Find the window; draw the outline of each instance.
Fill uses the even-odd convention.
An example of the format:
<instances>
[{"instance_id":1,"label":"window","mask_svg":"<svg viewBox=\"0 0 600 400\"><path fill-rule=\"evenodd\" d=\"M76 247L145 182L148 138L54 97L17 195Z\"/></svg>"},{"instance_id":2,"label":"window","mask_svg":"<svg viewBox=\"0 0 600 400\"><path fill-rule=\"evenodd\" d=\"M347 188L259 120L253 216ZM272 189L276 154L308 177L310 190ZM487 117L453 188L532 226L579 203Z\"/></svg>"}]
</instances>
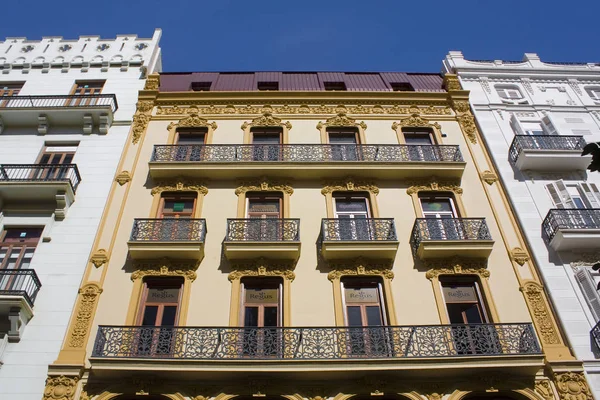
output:
<instances>
[{"instance_id":1,"label":"window","mask_svg":"<svg viewBox=\"0 0 600 400\"><path fill-rule=\"evenodd\" d=\"M283 212L283 201L281 193L274 193L268 194L262 193L258 194L250 193L246 195L247 207L247 218L251 220L246 222L244 235L250 240L271 241L279 241L283 239L284 235L284 224L282 220Z\"/></svg>"},{"instance_id":2,"label":"window","mask_svg":"<svg viewBox=\"0 0 600 400\"><path fill-rule=\"evenodd\" d=\"M416 129L402 129L403 136L406 144L411 145L430 145L435 144L434 136L432 130Z\"/></svg>"},{"instance_id":3,"label":"window","mask_svg":"<svg viewBox=\"0 0 600 400\"><path fill-rule=\"evenodd\" d=\"M100 94L104 85L104 81L80 81L75 83L71 92L71 96L75 96L68 99L66 103L67 106L88 106L97 104L97 98L94 96Z\"/></svg>"},{"instance_id":4,"label":"window","mask_svg":"<svg viewBox=\"0 0 600 400\"><path fill-rule=\"evenodd\" d=\"M377 236L373 222L371 219L371 212L368 193L351 193L337 192L333 194L334 218L339 219L336 222L338 230L335 234L338 240L374 240Z\"/></svg>"},{"instance_id":5,"label":"window","mask_svg":"<svg viewBox=\"0 0 600 400\"><path fill-rule=\"evenodd\" d=\"M416 129L401 129L405 144L409 146L406 148L407 154L403 154L404 157L408 157L408 161L434 161L439 159L440 157L438 148L431 146L435 144L435 138L432 130L428 129Z\"/></svg>"},{"instance_id":6,"label":"window","mask_svg":"<svg viewBox=\"0 0 600 400\"><path fill-rule=\"evenodd\" d=\"M204 144L206 139L207 133L207 128L202 128L200 129L194 129L190 130L186 129L181 129L177 130L177 136L176 143L179 145L200 145Z\"/></svg>"},{"instance_id":7,"label":"window","mask_svg":"<svg viewBox=\"0 0 600 400\"><path fill-rule=\"evenodd\" d=\"M247 218L282 218L282 199L281 194L277 193L269 194L258 194L250 193L246 195L247 203Z\"/></svg>"},{"instance_id":8,"label":"window","mask_svg":"<svg viewBox=\"0 0 600 400\"><path fill-rule=\"evenodd\" d=\"M422 232L428 238L432 240L462 240L467 239L470 232L468 226L465 226L459 218L459 214L453 198L449 195L444 194L426 193L421 193L419 197L422 209L426 231Z\"/></svg>"},{"instance_id":9,"label":"window","mask_svg":"<svg viewBox=\"0 0 600 400\"><path fill-rule=\"evenodd\" d=\"M252 148L254 161L277 161L281 159L282 152L281 146L283 133L283 129L278 127L258 127L256 128L251 128L251 138L253 146Z\"/></svg>"},{"instance_id":10,"label":"window","mask_svg":"<svg viewBox=\"0 0 600 400\"><path fill-rule=\"evenodd\" d=\"M600 279L600 275L596 272L587 267L579 267L575 273L575 277L578 284L593 316L595 321L600 321L600 294L597 289Z\"/></svg>"},{"instance_id":11,"label":"window","mask_svg":"<svg viewBox=\"0 0 600 400\"><path fill-rule=\"evenodd\" d=\"M323 82L324 86L325 91L347 91L346 86L344 82Z\"/></svg>"},{"instance_id":12,"label":"window","mask_svg":"<svg viewBox=\"0 0 600 400\"><path fill-rule=\"evenodd\" d=\"M159 218L193 218L196 204L196 194L184 194L162 193L159 210Z\"/></svg>"},{"instance_id":13,"label":"window","mask_svg":"<svg viewBox=\"0 0 600 400\"><path fill-rule=\"evenodd\" d=\"M503 102L512 103L526 103L522 94L520 90L517 86L508 85L495 86L498 95L502 100Z\"/></svg>"},{"instance_id":14,"label":"window","mask_svg":"<svg viewBox=\"0 0 600 400\"><path fill-rule=\"evenodd\" d=\"M77 144L68 144L57 143L53 144L46 144L39 155L37 162L38 165L52 165L52 167L42 168L37 169L31 174L33 174L32 178L38 179L57 180L64 180L69 178L70 168L68 167L72 162L78 146ZM62 167L59 165L65 165Z\"/></svg>"},{"instance_id":15,"label":"window","mask_svg":"<svg viewBox=\"0 0 600 400\"><path fill-rule=\"evenodd\" d=\"M259 91L278 91L279 89L279 83L277 82L257 82L257 87Z\"/></svg>"},{"instance_id":16,"label":"window","mask_svg":"<svg viewBox=\"0 0 600 400\"><path fill-rule=\"evenodd\" d=\"M208 128L180 128L182 129L177 129L176 134L175 142L178 146L171 147L172 159L179 161L201 161L205 159L206 154L206 150L203 146L206 142L208 134Z\"/></svg>"},{"instance_id":17,"label":"window","mask_svg":"<svg viewBox=\"0 0 600 400\"><path fill-rule=\"evenodd\" d=\"M479 287L477 282L468 278L463 280L441 280L441 284L449 322L452 324L475 324L488 322L487 313L483 304Z\"/></svg>"},{"instance_id":18,"label":"window","mask_svg":"<svg viewBox=\"0 0 600 400\"><path fill-rule=\"evenodd\" d=\"M390 82L393 91L414 91L414 89L410 83L404 82Z\"/></svg>"},{"instance_id":19,"label":"window","mask_svg":"<svg viewBox=\"0 0 600 400\"><path fill-rule=\"evenodd\" d=\"M565 184L563 180L559 180L552 183L547 184L546 188L556 208L576 208L580 209L593 208L600 208L600 194L596 184L592 183L571 183Z\"/></svg>"},{"instance_id":20,"label":"window","mask_svg":"<svg viewBox=\"0 0 600 400\"><path fill-rule=\"evenodd\" d=\"M23 87L23 83L0 83L0 96L17 96ZM10 99L0 99L0 107L5 107L9 105Z\"/></svg>"},{"instance_id":21,"label":"window","mask_svg":"<svg viewBox=\"0 0 600 400\"><path fill-rule=\"evenodd\" d=\"M335 161L357 161L361 159L361 148L357 145L361 143L358 129L354 127L342 127L340 128L326 128L327 135L331 151L331 159Z\"/></svg>"},{"instance_id":22,"label":"window","mask_svg":"<svg viewBox=\"0 0 600 400\"><path fill-rule=\"evenodd\" d=\"M213 82L193 82L192 81L191 86L192 91L210 91L212 83Z\"/></svg>"},{"instance_id":23,"label":"window","mask_svg":"<svg viewBox=\"0 0 600 400\"><path fill-rule=\"evenodd\" d=\"M280 279L242 279L241 283L242 295L241 320L244 328L242 332L242 353L246 356L274 356L281 355L283 342L281 337L281 332L278 328L282 323L282 283Z\"/></svg>"},{"instance_id":24,"label":"window","mask_svg":"<svg viewBox=\"0 0 600 400\"><path fill-rule=\"evenodd\" d=\"M596 102L600 102L600 87L586 87L585 89L588 95Z\"/></svg>"},{"instance_id":25,"label":"window","mask_svg":"<svg viewBox=\"0 0 600 400\"><path fill-rule=\"evenodd\" d=\"M28 227L24 228L7 228L2 231L0 235L0 269L25 269L29 268L35 249L43 232L43 227Z\"/></svg>"},{"instance_id":26,"label":"window","mask_svg":"<svg viewBox=\"0 0 600 400\"><path fill-rule=\"evenodd\" d=\"M448 218L457 218L459 214L452 197L448 195L440 194L430 194L425 193L419 194L419 198L422 208L424 218L435 218L439 219Z\"/></svg>"}]
</instances>

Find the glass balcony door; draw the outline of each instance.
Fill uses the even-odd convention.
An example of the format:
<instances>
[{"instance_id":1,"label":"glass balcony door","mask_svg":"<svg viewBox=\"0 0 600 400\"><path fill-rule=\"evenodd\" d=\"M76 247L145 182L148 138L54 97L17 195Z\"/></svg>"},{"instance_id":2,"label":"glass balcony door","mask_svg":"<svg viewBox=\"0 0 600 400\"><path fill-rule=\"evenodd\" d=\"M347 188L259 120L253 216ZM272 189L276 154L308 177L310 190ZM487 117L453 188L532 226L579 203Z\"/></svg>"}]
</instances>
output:
<instances>
[{"instance_id":1,"label":"glass balcony door","mask_svg":"<svg viewBox=\"0 0 600 400\"><path fill-rule=\"evenodd\" d=\"M173 146L173 150L174 154L171 155L171 160L182 161L205 161L204 150L204 145L206 141L207 134L206 130L196 129L181 129L177 131L176 142L177 146Z\"/></svg>"},{"instance_id":2,"label":"glass balcony door","mask_svg":"<svg viewBox=\"0 0 600 400\"><path fill-rule=\"evenodd\" d=\"M42 233L43 228L7 228L0 233L0 270L5 269L9 270L24 269L28 269L30 265L34 252ZM3 275L0 279L0 290L10 291L13 290L22 290L24 283L27 278L27 275Z\"/></svg>"},{"instance_id":3,"label":"glass balcony door","mask_svg":"<svg viewBox=\"0 0 600 400\"><path fill-rule=\"evenodd\" d=\"M370 225L370 208L367 196L353 196L338 194L334 195L335 215L337 219L338 229L337 233L339 240L373 240L374 234L372 227Z\"/></svg>"},{"instance_id":4,"label":"glass balcony door","mask_svg":"<svg viewBox=\"0 0 600 400\"><path fill-rule=\"evenodd\" d=\"M267 241L278 241L283 239L283 224L281 223L282 215L282 197L277 195L257 195L251 194L247 196L247 218L252 220L246 226L248 239L252 240Z\"/></svg>"},{"instance_id":5,"label":"glass balcony door","mask_svg":"<svg viewBox=\"0 0 600 400\"><path fill-rule=\"evenodd\" d=\"M420 197L421 207L422 205L423 215L426 219L427 233L427 238L431 240L460 240L466 238L467 235L459 221L455 221L458 217L458 213L452 198L445 196L438 196L433 195L429 196L424 196Z\"/></svg>"},{"instance_id":6,"label":"glass balcony door","mask_svg":"<svg viewBox=\"0 0 600 400\"><path fill-rule=\"evenodd\" d=\"M277 281L263 280L243 282L242 287L243 292L242 297L243 304L242 309L242 317L243 327L241 341L241 353L247 357L279 357L282 353L282 341L280 329L267 329L270 328L279 328L282 322L281 309L281 283Z\"/></svg>"},{"instance_id":7,"label":"glass balcony door","mask_svg":"<svg viewBox=\"0 0 600 400\"><path fill-rule=\"evenodd\" d=\"M403 131L404 138L405 142L408 146L408 157L409 161L432 161L440 159L436 155L437 148L433 146L435 143L432 131L418 130L412 131Z\"/></svg>"},{"instance_id":8,"label":"glass balcony door","mask_svg":"<svg viewBox=\"0 0 600 400\"><path fill-rule=\"evenodd\" d=\"M71 96L77 96L67 100L66 106L85 106L96 105L98 99L90 96L93 95L100 94L104 85L104 81L82 81L75 84L71 92Z\"/></svg>"},{"instance_id":9,"label":"glass balcony door","mask_svg":"<svg viewBox=\"0 0 600 400\"><path fill-rule=\"evenodd\" d=\"M348 128L343 128L341 129L330 129L327 131L328 135L329 143L331 147L331 159L335 161L358 161L362 159L360 152L360 147L358 146L360 142L358 132L356 129Z\"/></svg>"},{"instance_id":10,"label":"glass balcony door","mask_svg":"<svg viewBox=\"0 0 600 400\"><path fill-rule=\"evenodd\" d=\"M43 166L48 165L49 167L39 169L33 172L34 176L32 177L38 180L64 180L68 179L69 169L59 165L71 164L78 146L76 145L63 145L61 146L45 146L41 154L38 159L37 163Z\"/></svg>"},{"instance_id":11,"label":"glass balcony door","mask_svg":"<svg viewBox=\"0 0 600 400\"><path fill-rule=\"evenodd\" d=\"M282 156L282 130L279 128L253 128L251 132L252 136L252 161L280 161Z\"/></svg>"}]
</instances>

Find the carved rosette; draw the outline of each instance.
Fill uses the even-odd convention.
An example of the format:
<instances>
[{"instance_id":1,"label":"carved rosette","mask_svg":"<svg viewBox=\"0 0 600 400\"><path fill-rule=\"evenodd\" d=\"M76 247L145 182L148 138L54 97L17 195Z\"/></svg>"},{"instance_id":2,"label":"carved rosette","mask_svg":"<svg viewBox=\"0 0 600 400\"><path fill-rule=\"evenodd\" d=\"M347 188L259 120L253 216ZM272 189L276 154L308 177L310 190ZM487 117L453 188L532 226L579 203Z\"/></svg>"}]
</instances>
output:
<instances>
[{"instance_id":1,"label":"carved rosette","mask_svg":"<svg viewBox=\"0 0 600 400\"><path fill-rule=\"evenodd\" d=\"M392 124L392 129L397 130L403 127L428 127L435 128L441 131L441 126L437 123L432 123L427 120L423 118L419 115L420 109L411 109L411 111L418 111L414 112L410 116Z\"/></svg>"},{"instance_id":2,"label":"carved rosette","mask_svg":"<svg viewBox=\"0 0 600 400\"><path fill-rule=\"evenodd\" d=\"M197 113L193 113L188 116L182 119L177 123L170 123L167 128L169 131L173 128L190 128L205 127L213 129L211 130L216 130L217 126L216 122L208 122L205 118L200 117Z\"/></svg>"},{"instance_id":3,"label":"carved rosette","mask_svg":"<svg viewBox=\"0 0 600 400\"><path fill-rule=\"evenodd\" d=\"M126 183L130 182L131 180L131 176L129 172L125 170L121 172L115 177L115 181L118 182L119 185L122 186Z\"/></svg>"},{"instance_id":4,"label":"carved rosette","mask_svg":"<svg viewBox=\"0 0 600 400\"><path fill-rule=\"evenodd\" d=\"M97 268L99 268L103 265L107 263L109 259L107 252L105 249L99 249L95 252L94 252L90 258L90 262Z\"/></svg>"},{"instance_id":5,"label":"carved rosette","mask_svg":"<svg viewBox=\"0 0 600 400\"><path fill-rule=\"evenodd\" d=\"M450 181L446 181L448 182L432 180L425 184L422 184L422 182L416 182L407 188L406 194L412 195L421 191L449 191L459 195L463 194L463 189L459 186L459 182Z\"/></svg>"},{"instance_id":6,"label":"carved rosette","mask_svg":"<svg viewBox=\"0 0 600 400\"><path fill-rule=\"evenodd\" d=\"M491 185L497 181L498 181L498 176L493 172L488 170L484 170L480 175L480 178L489 185Z\"/></svg>"},{"instance_id":7,"label":"carved rosette","mask_svg":"<svg viewBox=\"0 0 600 400\"><path fill-rule=\"evenodd\" d=\"M293 127L289 121L283 123L281 119L273 116L270 108L265 108L262 110L263 116L253 119L251 123L244 122L240 129L245 130L251 127L283 127L289 129Z\"/></svg>"},{"instance_id":8,"label":"carved rosette","mask_svg":"<svg viewBox=\"0 0 600 400\"><path fill-rule=\"evenodd\" d=\"M135 271L131 273L131 280L135 281L146 276L159 276L163 277L178 276L193 282L197 276L196 271L199 265L199 262L179 262L165 258L157 261L149 261L135 262L133 265Z\"/></svg>"},{"instance_id":9,"label":"carved rosette","mask_svg":"<svg viewBox=\"0 0 600 400\"><path fill-rule=\"evenodd\" d=\"M332 270L328 275L328 279L331 281L338 280L344 276L380 276L386 279L392 280L394 278L394 274L392 270L393 265L392 261L373 260L361 258L355 260L349 261L332 262L328 264Z\"/></svg>"},{"instance_id":10,"label":"carved rosette","mask_svg":"<svg viewBox=\"0 0 600 400\"><path fill-rule=\"evenodd\" d=\"M336 191L359 191L368 192L378 196L379 193L379 189L377 186L370 182L355 181L353 178L349 177L342 181L331 182L326 185L321 191L322 194L325 195L332 193Z\"/></svg>"},{"instance_id":11,"label":"carved rosette","mask_svg":"<svg viewBox=\"0 0 600 400\"><path fill-rule=\"evenodd\" d=\"M349 127L353 126L362 128L363 130L367 130L367 125L362 121L357 124L356 120L347 116L345 107L337 107L336 110L337 115L326 120L326 122L319 122L316 128L320 130L327 127Z\"/></svg>"},{"instance_id":12,"label":"carved rosette","mask_svg":"<svg viewBox=\"0 0 600 400\"><path fill-rule=\"evenodd\" d=\"M69 347L80 348L84 346L85 338L87 337L99 296L103 291L97 283L88 283L79 289L78 303L76 304L77 309L74 322L69 341Z\"/></svg>"},{"instance_id":13,"label":"carved rosette","mask_svg":"<svg viewBox=\"0 0 600 400\"><path fill-rule=\"evenodd\" d=\"M552 316L545 300L545 294L541 285L536 282L529 282L519 289L524 293L527 302L529 305L530 311L533 315L534 321L543 343L548 344L560 344L561 341L553 321Z\"/></svg>"},{"instance_id":14,"label":"carved rosette","mask_svg":"<svg viewBox=\"0 0 600 400\"><path fill-rule=\"evenodd\" d=\"M62 375L61 376L51 377L46 378L46 384L43 397L44 400L72 400L74 396L79 378L77 377L69 377Z\"/></svg>"},{"instance_id":15,"label":"carved rosette","mask_svg":"<svg viewBox=\"0 0 600 400\"><path fill-rule=\"evenodd\" d=\"M208 195L208 189L203 183L194 181L188 181L183 178L179 178L174 181L166 181L156 182L156 186L151 190L151 195L155 195L164 192L191 191L195 191L199 192L203 195Z\"/></svg>"},{"instance_id":16,"label":"carved rosette","mask_svg":"<svg viewBox=\"0 0 600 400\"><path fill-rule=\"evenodd\" d=\"M555 381L558 393L561 400L592 400L593 398L583 372L567 372L565 373L555 374Z\"/></svg>"},{"instance_id":17,"label":"carved rosette","mask_svg":"<svg viewBox=\"0 0 600 400\"><path fill-rule=\"evenodd\" d=\"M274 276L281 277L292 282L295 278L295 272L294 274L295 263L291 261L271 260L260 258L252 261L241 261L232 263L232 267L233 271L228 275L228 280L231 281L239 280L243 277L263 277Z\"/></svg>"},{"instance_id":18,"label":"carved rosette","mask_svg":"<svg viewBox=\"0 0 600 400\"><path fill-rule=\"evenodd\" d=\"M271 191L275 192L280 191L288 195L292 195L294 191L290 185L286 183L269 181L267 178L263 178L259 181L251 182L244 182L235 190L235 194L238 196L247 192L260 191Z\"/></svg>"}]
</instances>

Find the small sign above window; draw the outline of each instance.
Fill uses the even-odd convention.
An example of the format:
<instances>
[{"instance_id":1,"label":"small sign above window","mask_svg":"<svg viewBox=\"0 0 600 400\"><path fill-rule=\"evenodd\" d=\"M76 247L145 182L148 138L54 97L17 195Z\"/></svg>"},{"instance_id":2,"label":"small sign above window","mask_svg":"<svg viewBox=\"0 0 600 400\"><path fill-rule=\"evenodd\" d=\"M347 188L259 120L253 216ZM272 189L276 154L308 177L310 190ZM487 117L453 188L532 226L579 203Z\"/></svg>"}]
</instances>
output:
<instances>
[{"instance_id":1,"label":"small sign above window","mask_svg":"<svg viewBox=\"0 0 600 400\"><path fill-rule=\"evenodd\" d=\"M444 286L443 291L446 302L451 303L472 303L478 301L474 286Z\"/></svg>"},{"instance_id":2,"label":"small sign above window","mask_svg":"<svg viewBox=\"0 0 600 400\"><path fill-rule=\"evenodd\" d=\"M173 211L176 212L180 212L184 211L185 207L185 203L181 202L175 202L173 205Z\"/></svg>"},{"instance_id":3,"label":"small sign above window","mask_svg":"<svg viewBox=\"0 0 600 400\"><path fill-rule=\"evenodd\" d=\"M278 303L278 289L246 289L245 294L245 299L246 303Z\"/></svg>"},{"instance_id":4,"label":"small sign above window","mask_svg":"<svg viewBox=\"0 0 600 400\"><path fill-rule=\"evenodd\" d=\"M355 303L374 302L378 302L377 288L345 288L345 299L347 303Z\"/></svg>"}]
</instances>

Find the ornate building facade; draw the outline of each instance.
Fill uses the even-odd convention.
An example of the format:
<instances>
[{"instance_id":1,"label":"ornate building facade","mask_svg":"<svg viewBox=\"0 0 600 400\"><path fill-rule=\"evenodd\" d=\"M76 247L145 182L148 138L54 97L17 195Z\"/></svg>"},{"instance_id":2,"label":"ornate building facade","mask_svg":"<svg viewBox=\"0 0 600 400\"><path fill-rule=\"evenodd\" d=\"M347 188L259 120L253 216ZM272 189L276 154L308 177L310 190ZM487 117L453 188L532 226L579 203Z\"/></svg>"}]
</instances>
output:
<instances>
[{"instance_id":1,"label":"ornate building facade","mask_svg":"<svg viewBox=\"0 0 600 400\"><path fill-rule=\"evenodd\" d=\"M91 254L61 352L49 369L44 400L172 399L193 400L242 398L337 400L353 398L435 400L487 398L588 400L592 398L581 365L567 347L533 262L482 141L468 103L468 94L453 75L389 73L184 73L151 75L139 95L137 111Z\"/></svg>"},{"instance_id":2,"label":"ornate building facade","mask_svg":"<svg viewBox=\"0 0 600 400\"><path fill-rule=\"evenodd\" d=\"M591 63L560 63L544 62L535 54L525 54L523 61L467 61L461 52L450 52L444 62L444 70L459 77L462 88L470 91L470 103L491 157L505 186L516 217L526 237L529 251L537 263L543 280L558 316L562 322L567 339L577 358L582 361L589 381L596 397L600 396L600 368L597 323L600 319L600 295L596 289L600 276L590 267L600 260L600 174L586 171L590 158L580 156L585 143L600 141L600 65Z\"/></svg>"},{"instance_id":3,"label":"ornate building facade","mask_svg":"<svg viewBox=\"0 0 600 400\"><path fill-rule=\"evenodd\" d=\"M161 58L158 43L161 33L158 29L151 38L139 38L134 35L121 35L109 40L91 35L72 40L49 36L36 41L23 38L8 38L0 43L0 399L38 400L43 395L48 366L58 355L94 239L136 108L137 92L144 87L147 73L160 72Z\"/></svg>"}]
</instances>

